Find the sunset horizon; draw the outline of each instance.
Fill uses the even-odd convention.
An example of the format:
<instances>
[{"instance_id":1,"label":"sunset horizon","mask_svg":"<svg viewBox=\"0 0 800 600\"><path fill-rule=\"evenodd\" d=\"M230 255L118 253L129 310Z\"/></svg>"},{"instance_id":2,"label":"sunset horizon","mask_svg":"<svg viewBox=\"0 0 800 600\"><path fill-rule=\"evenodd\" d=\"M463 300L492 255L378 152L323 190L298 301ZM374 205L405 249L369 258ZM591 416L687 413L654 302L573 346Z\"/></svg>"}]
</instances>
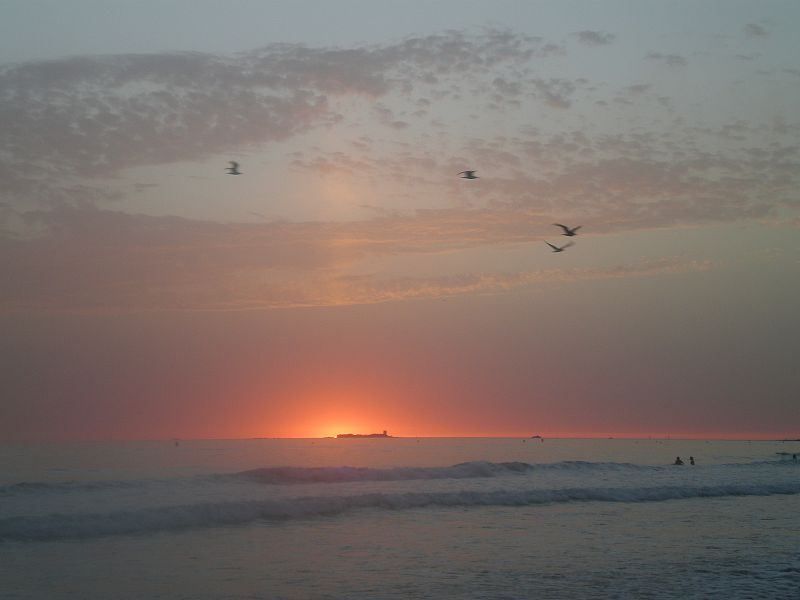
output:
<instances>
[{"instance_id":1,"label":"sunset horizon","mask_svg":"<svg viewBox=\"0 0 800 600\"><path fill-rule=\"evenodd\" d=\"M340 600L657 599L796 600L800 570L796 534L800 526L800 108L800 2L783 0L74 0L0 0L0 587L15 600Z\"/></svg>"},{"instance_id":2,"label":"sunset horizon","mask_svg":"<svg viewBox=\"0 0 800 600\"><path fill-rule=\"evenodd\" d=\"M525 441L532 439L555 440L629 440L678 441L682 440L707 441L744 441L795 442L800 441L800 435L793 433L786 434L763 432L750 433L734 432L689 432L663 433L651 432L554 432L542 431L529 433L525 432L516 433L512 432L478 433L474 432L452 433L436 432L415 434L411 432L386 430L389 438L396 439L515 439ZM384 429L372 428L342 428L334 433L314 435L290 434L259 434L235 436L188 436L176 435L157 437L129 437L107 438L99 437L53 438L44 439L30 438L8 439L12 443L40 443L44 442L61 443L149 442L200 441L228 440L235 441L258 440L305 440L336 439L339 434L358 434L356 438L365 439L365 434L380 433Z\"/></svg>"}]
</instances>

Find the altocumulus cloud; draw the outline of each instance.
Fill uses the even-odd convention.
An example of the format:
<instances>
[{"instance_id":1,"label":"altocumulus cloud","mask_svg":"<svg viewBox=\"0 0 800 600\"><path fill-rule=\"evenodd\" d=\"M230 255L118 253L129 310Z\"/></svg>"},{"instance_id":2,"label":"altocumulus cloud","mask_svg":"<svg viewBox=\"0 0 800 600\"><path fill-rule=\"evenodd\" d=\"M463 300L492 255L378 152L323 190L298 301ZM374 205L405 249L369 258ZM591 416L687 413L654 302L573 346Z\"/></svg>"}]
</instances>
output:
<instances>
[{"instance_id":1,"label":"altocumulus cloud","mask_svg":"<svg viewBox=\"0 0 800 600\"><path fill-rule=\"evenodd\" d=\"M632 99L656 118L670 118L670 111L658 80L626 82L615 90L602 83L552 72L567 50L540 38L497 30L478 34L455 32L407 39L395 44L339 49L277 44L231 57L189 53L77 58L6 66L0 69L0 216L5 222L0 239L0 274L5 286L0 300L4 309L81 310L221 309L361 303L466 293L495 293L548 280L627 276L707 268L704 264L678 265L673 261L612 270L453 275L449 277L392 279L348 275L347 267L365 258L406 253L420 255L542 239L556 220L573 218L598 233L768 217L783 207L797 206L800 163L796 123L783 122L778 130L737 118L719 125L664 120L668 126L610 131L594 126L594 111L602 97ZM201 159L223 152L283 141L321 125L339 126L353 117L336 106L339 97L364 97L373 107L370 113L393 140L383 145L358 130L348 152L309 148L289 158L293 169L331 178L342 174L412 187L424 206L440 206L443 197L457 206L465 188L455 175L465 164L481 166L481 185L469 188L479 209L455 208L398 213L377 210L378 217L364 221L226 224L173 217L133 215L108 210L116 197L96 182L130 167ZM481 128L460 137L445 124L431 132L429 113L460 96L472 100L468 108L496 103L495 117L516 114L517 122L502 135ZM612 43L611 33L578 32L577 48ZM681 56L653 52L648 59L693 69ZM625 122L626 113L609 105L602 121ZM442 150L418 136L430 134L446 140ZM685 69L653 69L671 76ZM13 235L25 226L27 237Z\"/></svg>"},{"instance_id":2,"label":"altocumulus cloud","mask_svg":"<svg viewBox=\"0 0 800 600\"><path fill-rule=\"evenodd\" d=\"M605 32L588 30L584 30L573 34L581 43L592 46L598 46L611 44L616 39L616 35Z\"/></svg>"},{"instance_id":3,"label":"altocumulus cloud","mask_svg":"<svg viewBox=\"0 0 800 600\"><path fill-rule=\"evenodd\" d=\"M650 60L660 62L669 66L685 66L688 64L688 60L683 56L676 54L666 54L658 52L651 52L646 56Z\"/></svg>"},{"instance_id":4,"label":"altocumulus cloud","mask_svg":"<svg viewBox=\"0 0 800 600\"><path fill-rule=\"evenodd\" d=\"M186 53L73 58L5 66L0 71L0 183L0 191L17 202L43 199L49 204L86 195L73 178L109 175L127 167L203 158L219 152L283 139L337 117L328 102L331 97L354 94L377 98L393 90L408 91L419 81L434 81L452 74L485 72L502 64L522 63L552 50L541 39L502 31L490 31L474 36L456 32L404 40L398 44L347 49L320 49L297 45L280 44L233 56Z\"/></svg>"}]
</instances>

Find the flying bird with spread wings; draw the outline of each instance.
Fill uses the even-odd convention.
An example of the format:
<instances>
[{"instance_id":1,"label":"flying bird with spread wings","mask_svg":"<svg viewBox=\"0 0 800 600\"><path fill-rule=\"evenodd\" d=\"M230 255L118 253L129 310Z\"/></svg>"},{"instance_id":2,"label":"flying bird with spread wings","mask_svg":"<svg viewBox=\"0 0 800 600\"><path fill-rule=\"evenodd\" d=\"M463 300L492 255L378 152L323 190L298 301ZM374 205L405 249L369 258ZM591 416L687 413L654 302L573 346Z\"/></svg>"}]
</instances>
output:
<instances>
[{"instance_id":1,"label":"flying bird with spread wings","mask_svg":"<svg viewBox=\"0 0 800 600\"><path fill-rule=\"evenodd\" d=\"M242 174L239 170L239 163L235 161L229 161L230 166L226 169L227 174L234 175L238 175Z\"/></svg>"},{"instance_id":2,"label":"flying bird with spread wings","mask_svg":"<svg viewBox=\"0 0 800 600\"><path fill-rule=\"evenodd\" d=\"M461 178L470 179L475 179L480 178L475 175L476 171L474 170L466 170L468 171L463 171L458 174L462 176Z\"/></svg>"},{"instance_id":3,"label":"flying bird with spread wings","mask_svg":"<svg viewBox=\"0 0 800 600\"><path fill-rule=\"evenodd\" d=\"M577 231L583 226L578 226L571 228L559 223L554 223L553 225L557 226L563 229L564 233L562 235L570 237L577 235Z\"/></svg>"},{"instance_id":4,"label":"flying bird with spread wings","mask_svg":"<svg viewBox=\"0 0 800 600\"><path fill-rule=\"evenodd\" d=\"M563 246L560 247L545 241L546 244L552 248L552 252L556 253L561 252L562 252L567 248L575 244L573 243L575 242L569 242Z\"/></svg>"}]
</instances>

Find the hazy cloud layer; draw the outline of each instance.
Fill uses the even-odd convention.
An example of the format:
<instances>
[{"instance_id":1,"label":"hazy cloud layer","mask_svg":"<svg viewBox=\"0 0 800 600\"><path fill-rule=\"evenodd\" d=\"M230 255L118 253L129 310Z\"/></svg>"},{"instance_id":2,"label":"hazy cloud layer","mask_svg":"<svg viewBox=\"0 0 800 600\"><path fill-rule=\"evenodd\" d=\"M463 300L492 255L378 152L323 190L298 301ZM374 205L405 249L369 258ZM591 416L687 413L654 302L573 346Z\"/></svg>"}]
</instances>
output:
<instances>
[{"instance_id":1,"label":"hazy cloud layer","mask_svg":"<svg viewBox=\"0 0 800 600\"><path fill-rule=\"evenodd\" d=\"M531 272L462 274L432 278L347 275L343 268L366 256L437 253L489 244L534 241L546 233L554 235L550 220L532 217L526 222L506 211L430 211L411 217L387 217L372 221L349 223L283 223L226 225L180 219L133 216L109 211L68 209L26 215L47 227L47 236L29 240L6 240L1 242L0 267L5 284L1 307L6 310L212 310L360 304L417 298L431 298L469 293L497 293L538 283L636 276L710 269L710 264L676 259L665 259L612 268L549 269Z\"/></svg>"},{"instance_id":2,"label":"hazy cloud layer","mask_svg":"<svg viewBox=\"0 0 800 600\"><path fill-rule=\"evenodd\" d=\"M716 135L673 117L670 106L681 99L664 96L652 81L637 81L606 92L604 84L579 77L551 76L548 60L561 56L567 49L537 37L491 30L479 35L456 32L407 39L396 44L339 49L280 44L230 57L195 53L88 57L6 66L0 71L0 190L4 202L17 207L102 204L118 196L100 182L130 167L178 163L279 142L323 124L344 135L363 118L373 118L389 136L406 136L381 147L354 136L352 152L331 155L311 148L296 156L293 165L325 173L342 168L359 177L390 175L401 183L400 167L413 172L414 181L439 182L438 196L451 193L436 168L461 171L467 163L491 171L505 183L477 193L489 201L507 206L543 203L545 198L533 199L533 190L543 191L552 203L567 181L593 195L616 196L619 186L629 187L624 202L636 204L644 193L630 183L643 180L647 188L677 175L683 195L707 198L711 188L719 198L732 188L740 195L758 195L766 207L775 191L767 183L784 180L784 195L797 159L796 144L759 135L760 125L738 122L739 147L708 141ZM481 109L507 116L519 134L488 138L486 128L468 131L473 115L463 110ZM624 111L647 114L655 124L649 129L631 124L611 133L593 122L616 119L625 124ZM615 39L614 33L586 30L572 35L581 44L606 45ZM672 66L688 66L688 60L677 54L651 52L646 59ZM346 110L338 101L345 97L365 99L364 110ZM532 129L530 117L546 116L543 130ZM436 148L429 133L447 142ZM600 174L602 165L611 165L611 174ZM765 161L767 155L781 153L777 161ZM732 214L723 207L716 211L725 218ZM580 182L581 174L590 174L592 179Z\"/></svg>"},{"instance_id":3,"label":"hazy cloud layer","mask_svg":"<svg viewBox=\"0 0 800 600\"><path fill-rule=\"evenodd\" d=\"M490 30L480 34L449 32L389 44L342 49L280 44L233 56L187 53L74 58L0 67L0 271L3 308L88 309L240 308L375 302L384 300L503 290L554 278L541 272L464 274L441 278L390 279L347 275L347 267L367 258L409 254L423 255L541 240L555 221L581 224L593 234L772 217L800 206L800 129L789 114L763 115L745 102L719 93L711 105L695 107L687 91L664 84L697 69L684 56L667 52L637 53L635 77L612 84L570 72L565 56L614 51L623 41L611 33L587 30L572 34L570 48L534 36ZM326 183L341 178L365 187L353 203L377 218L344 222L217 223L193 218L134 215L108 210L123 192L103 184L133 167L172 164L289 142L315 128L328 130L337 144L287 149L283 155L287 170L308 181ZM267 221L276 216L260 205L241 212ZM480 179L468 183L455 175L466 168L478 168ZM786 67L775 74L795 85L796 73ZM594 271L575 270L569 277L593 278ZM753 37L767 34L752 23L745 30ZM137 182L131 188L141 192L156 184ZM731 54L731 65L747 66Z\"/></svg>"},{"instance_id":4,"label":"hazy cloud layer","mask_svg":"<svg viewBox=\"0 0 800 600\"><path fill-rule=\"evenodd\" d=\"M277 44L244 54L227 57L195 53L84 57L7 66L0 69L0 120L4 125L0 134L0 192L17 199L69 200L77 176L90 178L112 175L125 167L193 160L221 152L288 138L313 126L340 118L328 100L345 95L361 95L375 99L392 91L409 93L417 82L435 82L446 76L485 72L502 64L521 63L554 50L538 38L500 31L489 31L484 34L468 36L459 32L409 39L394 45L345 49L317 49L299 45ZM403 126L383 113L390 125Z\"/></svg>"},{"instance_id":5,"label":"hazy cloud layer","mask_svg":"<svg viewBox=\"0 0 800 600\"><path fill-rule=\"evenodd\" d=\"M510 273L488 273L466 274L434 278L413 278L381 279L373 277L341 277L335 281L349 295L337 298L341 303L352 304L427 298L442 298L464 294L495 294L544 283L564 283L577 281L639 277L706 271L714 267L710 261L693 261L676 258L664 258L608 268L583 268L561 269L556 268Z\"/></svg>"},{"instance_id":6,"label":"hazy cloud layer","mask_svg":"<svg viewBox=\"0 0 800 600\"><path fill-rule=\"evenodd\" d=\"M792 130L785 131L786 141L781 143L775 131L765 131L736 121L717 128L703 128L665 133L645 133L592 136L581 130L566 130L553 136L532 127L513 136L469 139L455 156L439 155L431 149L419 152L404 150L378 155L369 148L348 153L309 152L292 162L295 168L326 174L357 173L380 180L397 179L414 188L417 197L429 196L433 200L446 193L456 202L468 191L477 201L498 209L560 214L591 221L595 230L608 231L732 220L763 216L800 200L800 146L791 144ZM448 176L466 165L481 165L480 179L466 188L463 181ZM636 94L646 93L647 88L637 86ZM442 174L448 174L445 185Z\"/></svg>"}]
</instances>

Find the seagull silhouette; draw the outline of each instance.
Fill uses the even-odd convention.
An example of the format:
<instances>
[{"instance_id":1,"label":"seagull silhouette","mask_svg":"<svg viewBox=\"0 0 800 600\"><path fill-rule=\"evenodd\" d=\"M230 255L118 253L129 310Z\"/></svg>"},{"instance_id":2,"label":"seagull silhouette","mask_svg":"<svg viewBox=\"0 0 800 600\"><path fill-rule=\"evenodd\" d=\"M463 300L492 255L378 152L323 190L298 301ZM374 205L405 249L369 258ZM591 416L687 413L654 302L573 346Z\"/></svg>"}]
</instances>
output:
<instances>
[{"instance_id":1,"label":"seagull silhouette","mask_svg":"<svg viewBox=\"0 0 800 600\"><path fill-rule=\"evenodd\" d=\"M545 241L546 244L551 247L553 252L556 253L558 252L562 252L567 248L575 244L573 243L575 242L569 242L563 246L559 247Z\"/></svg>"},{"instance_id":2,"label":"seagull silhouette","mask_svg":"<svg viewBox=\"0 0 800 600\"><path fill-rule=\"evenodd\" d=\"M469 179L476 179L480 177L475 176L475 170L467 170L469 171L464 171L459 173L459 175L462 175L462 178Z\"/></svg>"},{"instance_id":3,"label":"seagull silhouette","mask_svg":"<svg viewBox=\"0 0 800 600\"><path fill-rule=\"evenodd\" d=\"M233 161L229 161L230 167L226 168L227 174L234 175L238 175L243 174L238 170L239 164L240 163Z\"/></svg>"},{"instance_id":4,"label":"seagull silhouette","mask_svg":"<svg viewBox=\"0 0 800 600\"><path fill-rule=\"evenodd\" d=\"M564 233L562 235L570 237L577 235L577 230L583 226L579 226L572 228L570 228L562 224L554 223L553 225L557 226L563 229Z\"/></svg>"}]
</instances>

